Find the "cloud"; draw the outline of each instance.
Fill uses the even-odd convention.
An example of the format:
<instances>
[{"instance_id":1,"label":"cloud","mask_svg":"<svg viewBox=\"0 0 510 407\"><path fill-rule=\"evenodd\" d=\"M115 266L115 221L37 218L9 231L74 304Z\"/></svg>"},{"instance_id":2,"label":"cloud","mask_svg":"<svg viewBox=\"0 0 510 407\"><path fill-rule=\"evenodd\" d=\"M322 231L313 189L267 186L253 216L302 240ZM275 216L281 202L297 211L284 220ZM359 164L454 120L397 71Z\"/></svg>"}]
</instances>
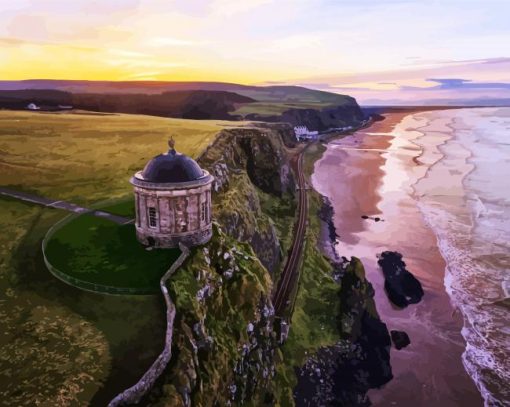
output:
<instances>
[{"instance_id":1,"label":"cloud","mask_svg":"<svg viewBox=\"0 0 510 407\"><path fill-rule=\"evenodd\" d=\"M510 83L502 82L474 82L468 79L461 79L455 78L439 79L430 78L426 81L438 83L440 85L427 90L436 89L454 89L458 90L467 89L510 89Z\"/></svg>"},{"instance_id":2,"label":"cloud","mask_svg":"<svg viewBox=\"0 0 510 407\"><path fill-rule=\"evenodd\" d=\"M74 45L74 44L56 42L52 41L35 41L12 37L0 37L0 44L1 44L7 47L37 46L46 46L61 47L74 50L86 52L96 52L100 51L100 48L89 46Z\"/></svg>"},{"instance_id":3,"label":"cloud","mask_svg":"<svg viewBox=\"0 0 510 407\"><path fill-rule=\"evenodd\" d=\"M141 58L145 58L149 57L149 55L145 53L134 51L118 49L112 49L107 52L110 54L117 56L129 58L134 58L136 59Z\"/></svg>"},{"instance_id":4,"label":"cloud","mask_svg":"<svg viewBox=\"0 0 510 407\"><path fill-rule=\"evenodd\" d=\"M272 2L273 0L215 0L211 3L210 8L213 14L217 15L228 16L232 16L238 14L246 13Z\"/></svg>"},{"instance_id":5,"label":"cloud","mask_svg":"<svg viewBox=\"0 0 510 407\"><path fill-rule=\"evenodd\" d=\"M170 37L155 37L147 40L147 45L154 47L164 47L168 46L172 47L174 46L181 47L185 47L204 44L203 42L192 41L190 40L186 40Z\"/></svg>"},{"instance_id":6,"label":"cloud","mask_svg":"<svg viewBox=\"0 0 510 407\"><path fill-rule=\"evenodd\" d=\"M23 45L29 42L26 41L18 38L2 37L0 39L0 44L2 44L8 46L16 46Z\"/></svg>"}]
</instances>

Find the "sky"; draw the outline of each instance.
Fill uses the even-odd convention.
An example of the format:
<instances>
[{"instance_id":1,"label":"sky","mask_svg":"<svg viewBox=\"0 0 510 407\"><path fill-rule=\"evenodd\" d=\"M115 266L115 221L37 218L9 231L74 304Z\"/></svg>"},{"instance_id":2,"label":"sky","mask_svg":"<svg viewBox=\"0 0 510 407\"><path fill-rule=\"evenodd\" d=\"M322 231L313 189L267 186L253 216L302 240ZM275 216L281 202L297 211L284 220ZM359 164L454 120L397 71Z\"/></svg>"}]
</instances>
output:
<instances>
[{"instance_id":1,"label":"sky","mask_svg":"<svg viewBox=\"0 0 510 407\"><path fill-rule=\"evenodd\" d=\"M510 0L356 0L100 0L0 0L0 80L41 79L216 81L250 84L295 84L354 96L363 103L411 103L426 100L510 98Z\"/></svg>"}]
</instances>

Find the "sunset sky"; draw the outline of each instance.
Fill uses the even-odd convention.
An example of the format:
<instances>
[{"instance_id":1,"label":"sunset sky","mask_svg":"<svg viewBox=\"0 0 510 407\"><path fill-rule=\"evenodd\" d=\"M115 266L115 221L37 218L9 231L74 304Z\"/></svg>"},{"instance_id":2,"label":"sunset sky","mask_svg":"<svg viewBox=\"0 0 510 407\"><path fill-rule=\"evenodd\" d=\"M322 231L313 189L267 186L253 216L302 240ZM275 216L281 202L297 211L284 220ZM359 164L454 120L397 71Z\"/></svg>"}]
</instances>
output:
<instances>
[{"instance_id":1,"label":"sunset sky","mask_svg":"<svg viewBox=\"0 0 510 407\"><path fill-rule=\"evenodd\" d=\"M416 100L436 98L510 98L510 0L449 0L437 1L373 0L239 0L183 1L161 0L15 0L0 0L0 81L35 78L124 80L219 81L252 84L298 84L331 91L351 94L368 103L378 100Z\"/></svg>"}]
</instances>

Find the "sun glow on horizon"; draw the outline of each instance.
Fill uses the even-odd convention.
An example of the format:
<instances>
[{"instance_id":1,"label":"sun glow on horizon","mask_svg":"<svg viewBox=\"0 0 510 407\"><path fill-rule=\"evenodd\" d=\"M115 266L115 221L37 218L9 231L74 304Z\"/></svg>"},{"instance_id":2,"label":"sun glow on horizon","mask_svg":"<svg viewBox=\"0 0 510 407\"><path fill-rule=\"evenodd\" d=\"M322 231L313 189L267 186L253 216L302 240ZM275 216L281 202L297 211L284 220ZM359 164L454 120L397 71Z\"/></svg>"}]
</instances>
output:
<instances>
[{"instance_id":1,"label":"sun glow on horizon","mask_svg":"<svg viewBox=\"0 0 510 407\"><path fill-rule=\"evenodd\" d=\"M510 81L508 65L496 63L480 67L487 60L506 59L502 45L510 43L510 33L503 8L510 12L510 4L496 0L466 3L455 0L449 2L425 4L417 0L395 1L332 2L327 0L242 0L203 0L186 2L169 0L142 0L106 1L78 0L71 2L60 0L49 1L19 0L15 3L0 1L0 80L15 80L39 78L58 79L130 81L216 81L249 84L271 83L302 84L335 92L363 90L379 93L391 92L407 86L431 87L428 78L455 74L473 80ZM468 61L481 61L477 66Z\"/></svg>"}]
</instances>

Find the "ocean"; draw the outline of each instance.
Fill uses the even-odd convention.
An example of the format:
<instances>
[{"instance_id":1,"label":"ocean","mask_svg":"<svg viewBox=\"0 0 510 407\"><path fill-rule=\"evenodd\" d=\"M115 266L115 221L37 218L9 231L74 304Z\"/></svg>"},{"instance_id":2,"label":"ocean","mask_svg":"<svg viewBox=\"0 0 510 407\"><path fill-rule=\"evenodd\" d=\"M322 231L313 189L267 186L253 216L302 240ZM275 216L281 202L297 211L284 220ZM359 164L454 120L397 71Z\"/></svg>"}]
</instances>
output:
<instances>
[{"instance_id":1,"label":"ocean","mask_svg":"<svg viewBox=\"0 0 510 407\"><path fill-rule=\"evenodd\" d=\"M413 186L415 197L427 223L435 233L441 254L446 262L445 287L454 305L460 309L464 318L463 336L466 342L466 348L462 356L464 366L477 385L487 405L496 405L503 402L510 403L510 108L482 108L444 111L420 114L427 121L418 130L424 135L414 140L433 161L426 163L429 167L426 175ZM443 186L437 187L437 179L445 179ZM438 136L444 135L445 139L438 143ZM439 121L441 128L436 127Z\"/></svg>"},{"instance_id":2,"label":"ocean","mask_svg":"<svg viewBox=\"0 0 510 407\"><path fill-rule=\"evenodd\" d=\"M510 108L467 108L408 113L388 114L385 120L345 138L330 142L324 155L315 165L312 181L315 189L329 199L334 209L334 221L339 237L335 246L338 255L359 257L365 266L368 279L373 283L378 312L390 330L403 330L409 334L412 343L403 350L390 350L394 379L382 388L368 393L374 405L419 406L497 406L510 405ZM384 250L394 250L402 253L408 268L421 282L426 292L423 300L404 309L395 308L385 295L383 278L376 256Z\"/></svg>"}]
</instances>

